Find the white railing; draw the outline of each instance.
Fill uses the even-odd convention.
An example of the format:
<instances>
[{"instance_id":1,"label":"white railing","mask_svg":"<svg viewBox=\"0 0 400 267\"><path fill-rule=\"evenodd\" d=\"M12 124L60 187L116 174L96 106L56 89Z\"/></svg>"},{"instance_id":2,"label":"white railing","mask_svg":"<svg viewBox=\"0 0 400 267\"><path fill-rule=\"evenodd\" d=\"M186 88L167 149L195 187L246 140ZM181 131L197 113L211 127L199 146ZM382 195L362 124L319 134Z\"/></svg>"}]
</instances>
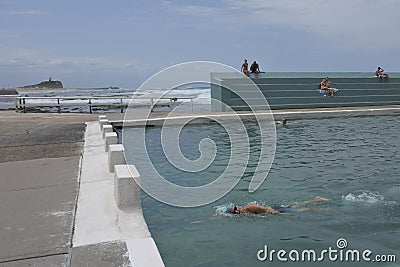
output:
<instances>
[{"instance_id":1,"label":"white railing","mask_svg":"<svg viewBox=\"0 0 400 267\"><path fill-rule=\"evenodd\" d=\"M189 100L191 103L191 109L194 110L193 98L185 97L134 97L134 98L126 96L94 96L86 97L82 96L70 97L45 97L13 96L15 99L15 110L18 112L28 112L30 108L56 108L58 113L61 113L62 108L73 107L89 107L89 113L93 113L93 107L112 109L120 109L121 113L128 107L149 107L152 112L155 107L168 107L172 110L175 106L178 100ZM138 100L138 103L131 102L131 100Z\"/></svg>"}]
</instances>

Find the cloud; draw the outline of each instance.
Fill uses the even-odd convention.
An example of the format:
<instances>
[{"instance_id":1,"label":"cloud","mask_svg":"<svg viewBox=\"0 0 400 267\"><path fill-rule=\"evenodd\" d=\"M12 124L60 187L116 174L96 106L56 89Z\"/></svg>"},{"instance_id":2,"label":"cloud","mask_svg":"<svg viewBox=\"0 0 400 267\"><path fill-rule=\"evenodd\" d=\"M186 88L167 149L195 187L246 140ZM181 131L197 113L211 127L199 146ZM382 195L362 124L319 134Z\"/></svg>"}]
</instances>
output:
<instances>
[{"instance_id":1,"label":"cloud","mask_svg":"<svg viewBox=\"0 0 400 267\"><path fill-rule=\"evenodd\" d=\"M0 5L8 5L16 3L14 2L16 1L8 0L0 0Z\"/></svg>"},{"instance_id":2,"label":"cloud","mask_svg":"<svg viewBox=\"0 0 400 267\"><path fill-rule=\"evenodd\" d=\"M333 34L338 35L342 34L350 36L356 36L364 32L379 34L381 33L386 34L397 27L400 21L398 14L400 7L400 2L391 0L383 1L357 0L348 1L344 0L315 0L309 1L289 0L271 1L253 0L245 1L227 0L228 5L244 11L249 15L249 19L264 24L268 24L283 25L313 31L317 33L329 36Z\"/></svg>"},{"instance_id":3,"label":"cloud","mask_svg":"<svg viewBox=\"0 0 400 267\"><path fill-rule=\"evenodd\" d=\"M13 32L6 30L1 30L0 28L0 39L15 38L21 37L19 35Z\"/></svg>"},{"instance_id":4,"label":"cloud","mask_svg":"<svg viewBox=\"0 0 400 267\"><path fill-rule=\"evenodd\" d=\"M397 12L400 8L400 1L396 0L375 1L367 0L282 0L276 1L254 0L221 0L219 6L187 5L174 5L170 2L167 6L170 10L189 17L202 19L199 25L206 23L211 27L222 29L236 29L240 30L252 28L259 28L261 33L274 28L285 31L289 30L302 31L314 34L328 41L338 44L350 44L379 51L379 46L394 49L400 41L400 37L397 28L400 23L400 17Z\"/></svg>"},{"instance_id":5,"label":"cloud","mask_svg":"<svg viewBox=\"0 0 400 267\"><path fill-rule=\"evenodd\" d=\"M77 72L100 71L119 71L128 69L138 71L143 69L143 66L137 67L139 65L134 61L103 57L69 57L55 54L51 52L38 50L5 46L6 45L0 45L0 57L2 60L0 63L0 69L13 69L17 71L31 71L33 67L37 70L44 71L52 70L60 73Z\"/></svg>"},{"instance_id":6,"label":"cloud","mask_svg":"<svg viewBox=\"0 0 400 267\"><path fill-rule=\"evenodd\" d=\"M165 10L173 14L177 14L178 16L171 15L172 18L178 19L183 16L189 19L178 25L185 26L201 28L214 29L237 29L242 27L242 25L237 23L239 18L241 17L237 17L238 13L232 16L234 14L230 11L231 7L227 6L220 7L216 6L192 5L176 5L171 2L164 2ZM200 20L195 21L195 19L201 19Z\"/></svg>"},{"instance_id":7,"label":"cloud","mask_svg":"<svg viewBox=\"0 0 400 267\"><path fill-rule=\"evenodd\" d=\"M44 11L36 10L21 10L17 11L10 11L6 13L9 15L23 15L36 16L47 15L48 13Z\"/></svg>"},{"instance_id":8,"label":"cloud","mask_svg":"<svg viewBox=\"0 0 400 267\"><path fill-rule=\"evenodd\" d=\"M106 86L110 84L127 87L138 86L138 82L154 72L158 67L147 64L139 63L135 60L99 56L95 57L66 56L43 50L37 50L4 45L0 43L0 82L19 85L29 84L44 77L50 76L63 80L67 86L75 87Z\"/></svg>"}]
</instances>

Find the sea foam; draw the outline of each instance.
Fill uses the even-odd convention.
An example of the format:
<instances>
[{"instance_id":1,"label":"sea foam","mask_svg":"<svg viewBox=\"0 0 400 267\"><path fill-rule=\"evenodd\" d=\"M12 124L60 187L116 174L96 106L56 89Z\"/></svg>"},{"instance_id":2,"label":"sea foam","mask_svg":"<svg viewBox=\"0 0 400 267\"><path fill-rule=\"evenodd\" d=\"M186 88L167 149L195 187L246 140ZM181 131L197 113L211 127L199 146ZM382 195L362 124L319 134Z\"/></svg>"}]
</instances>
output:
<instances>
[{"instance_id":1,"label":"sea foam","mask_svg":"<svg viewBox=\"0 0 400 267\"><path fill-rule=\"evenodd\" d=\"M365 190L360 190L362 191L357 191L353 193L350 193L345 196L342 196L342 199L346 201L355 202L361 202L373 204L381 202L385 202L385 197L381 195Z\"/></svg>"}]
</instances>

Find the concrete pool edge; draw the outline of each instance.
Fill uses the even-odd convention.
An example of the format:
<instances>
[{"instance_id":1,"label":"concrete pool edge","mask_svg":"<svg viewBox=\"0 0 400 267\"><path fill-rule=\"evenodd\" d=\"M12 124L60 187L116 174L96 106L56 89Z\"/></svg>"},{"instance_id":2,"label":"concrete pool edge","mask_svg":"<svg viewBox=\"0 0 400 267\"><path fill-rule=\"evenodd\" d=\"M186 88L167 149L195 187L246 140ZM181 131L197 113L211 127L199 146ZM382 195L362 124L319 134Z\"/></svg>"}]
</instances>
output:
<instances>
[{"instance_id":1,"label":"concrete pool edge","mask_svg":"<svg viewBox=\"0 0 400 267\"><path fill-rule=\"evenodd\" d=\"M245 112L247 111L237 111L236 114L243 118L253 116L253 114L272 114L275 120L279 120L285 118L289 120L294 119L312 119L323 118L346 117L368 116L391 115L400 115L400 105L393 105L391 106L376 106L354 107L328 108L298 109L275 110L265 111ZM125 119L124 114L108 114L107 116L110 124L111 124L115 127L131 127L152 126L161 126L166 119L171 120L175 120L191 118L196 119L197 117L197 123L201 124L209 122L210 120L204 117L215 118L228 117L233 115L229 112L188 112L174 113L175 116L168 116L169 112L155 112L150 114L150 116L146 113L129 114L129 119Z\"/></svg>"},{"instance_id":2,"label":"concrete pool edge","mask_svg":"<svg viewBox=\"0 0 400 267\"><path fill-rule=\"evenodd\" d=\"M133 209L119 209L114 198L114 174L108 171L108 157L98 122L88 122L85 134L85 141L83 149L83 156L80 171L80 182L78 199L74 226L73 239L72 243L74 248L78 248L93 245L111 243L117 241L122 241L126 246L128 256L132 266L148 266L149 262L153 266L164 266L162 259L155 243L151 236L143 215L140 204Z\"/></svg>"}]
</instances>

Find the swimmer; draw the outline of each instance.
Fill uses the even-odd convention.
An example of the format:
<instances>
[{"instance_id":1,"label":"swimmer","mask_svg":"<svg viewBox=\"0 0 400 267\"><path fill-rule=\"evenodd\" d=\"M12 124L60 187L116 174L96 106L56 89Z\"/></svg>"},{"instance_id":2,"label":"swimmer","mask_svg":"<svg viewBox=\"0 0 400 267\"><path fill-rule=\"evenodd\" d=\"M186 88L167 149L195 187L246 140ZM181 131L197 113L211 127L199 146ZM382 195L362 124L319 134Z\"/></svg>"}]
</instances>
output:
<instances>
[{"instance_id":1,"label":"swimmer","mask_svg":"<svg viewBox=\"0 0 400 267\"><path fill-rule=\"evenodd\" d=\"M312 210L304 206L316 203L330 201L330 199L319 197L318 196L312 200L300 202L296 204L288 206L275 205L271 206L262 206L254 204L249 204L241 208L239 208L233 204L226 206L226 211L233 214L282 214L293 213Z\"/></svg>"},{"instance_id":2,"label":"swimmer","mask_svg":"<svg viewBox=\"0 0 400 267\"><path fill-rule=\"evenodd\" d=\"M281 121L276 121L275 124L279 124L286 125L287 124L287 120L284 118L283 117Z\"/></svg>"},{"instance_id":3,"label":"swimmer","mask_svg":"<svg viewBox=\"0 0 400 267\"><path fill-rule=\"evenodd\" d=\"M241 208L233 204L230 204L225 207L225 211L228 213L242 215L246 215L269 214L287 214L300 212L313 210L314 209L304 206L317 203L330 201L330 199L319 197L318 196L312 200L300 202L289 206L278 205L268 206L262 206L254 204L249 204ZM213 216L213 217L203 220L191 222L192 224L196 224L218 219L224 216Z\"/></svg>"}]
</instances>

